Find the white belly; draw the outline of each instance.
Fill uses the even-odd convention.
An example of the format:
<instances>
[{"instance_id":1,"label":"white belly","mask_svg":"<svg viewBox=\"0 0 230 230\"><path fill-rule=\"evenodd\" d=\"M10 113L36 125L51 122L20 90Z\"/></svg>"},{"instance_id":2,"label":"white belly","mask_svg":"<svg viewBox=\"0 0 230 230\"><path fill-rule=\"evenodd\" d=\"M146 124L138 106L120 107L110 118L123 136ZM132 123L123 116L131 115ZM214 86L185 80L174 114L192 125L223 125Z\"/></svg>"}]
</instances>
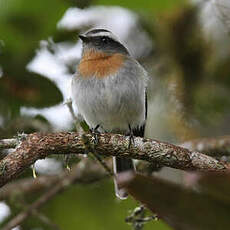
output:
<instances>
[{"instance_id":1,"label":"white belly","mask_svg":"<svg viewBox=\"0 0 230 230\"><path fill-rule=\"evenodd\" d=\"M73 102L78 109L78 113L82 115L85 120L90 127L90 128L94 128L98 125L100 125L101 129L105 131L128 131L129 124L132 128L140 126L144 123L145 119L145 82L142 77L134 76L122 76L121 74L118 76L113 76L106 78L100 79L92 77L93 78L83 78L79 76L74 77L72 84L72 98Z\"/></svg>"}]
</instances>

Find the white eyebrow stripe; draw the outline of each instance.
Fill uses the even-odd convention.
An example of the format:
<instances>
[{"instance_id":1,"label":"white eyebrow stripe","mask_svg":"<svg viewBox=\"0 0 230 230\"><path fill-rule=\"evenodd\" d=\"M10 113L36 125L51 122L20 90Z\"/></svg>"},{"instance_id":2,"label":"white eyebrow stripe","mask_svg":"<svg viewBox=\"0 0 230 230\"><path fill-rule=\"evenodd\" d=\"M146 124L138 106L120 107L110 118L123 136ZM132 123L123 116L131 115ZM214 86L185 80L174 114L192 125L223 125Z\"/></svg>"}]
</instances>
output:
<instances>
[{"instance_id":1,"label":"white eyebrow stripe","mask_svg":"<svg viewBox=\"0 0 230 230\"><path fill-rule=\"evenodd\" d=\"M119 41L117 37L113 34L109 32L97 32L99 33L89 34L86 36L90 37L105 36L106 36L115 40L115 41Z\"/></svg>"},{"instance_id":2,"label":"white eyebrow stripe","mask_svg":"<svg viewBox=\"0 0 230 230\"><path fill-rule=\"evenodd\" d=\"M109 36L109 38L112 34L110 32L106 32L105 31L101 32L93 33L91 35L89 32L88 36L92 37L99 36Z\"/></svg>"}]
</instances>

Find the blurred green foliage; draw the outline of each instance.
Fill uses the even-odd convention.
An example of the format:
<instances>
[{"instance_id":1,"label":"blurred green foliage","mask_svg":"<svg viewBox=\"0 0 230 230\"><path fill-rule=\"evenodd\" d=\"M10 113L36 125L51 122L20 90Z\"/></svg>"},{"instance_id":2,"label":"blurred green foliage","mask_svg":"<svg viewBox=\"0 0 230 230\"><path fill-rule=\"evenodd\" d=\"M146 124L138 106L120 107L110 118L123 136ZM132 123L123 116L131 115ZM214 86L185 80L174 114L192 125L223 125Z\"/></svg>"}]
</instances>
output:
<instances>
[{"instance_id":1,"label":"blurred green foliage","mask_svg":"<svg viewBox=\"0 0 230 230\"><path fill-rule=\"evenodd\" d=\"M180 6L181 8L181 4L187 2L184 0L173 0L175 1L167 0L155 1L147 0L143 0L141 1L137 0L129 1L131 0L126 1L118 0L112 0L108 1L104 0L99 0L94 2L99 5L117 5L135 10L144 11L148 11L157 13L164 12L168 10L172 10L174 8Z\"/></svg>"},{"instance_id":2,"label":"blurred green foliage","mask_svg":"<svg viewBox=\"0 0 230 230\"><path fill-rule=\"evenodd\" d=\"M57 222L63 229L67 229L71 230L81 226L85 229L93 230L96 229L104 230L109 229L131 229L131 226L127 226L125 222L125 217L129 216L129 212L137 206L137 202L130 198L124 201L120 201L115 198L112 181L105 181L92 185L80 186L74 186L62 195L57 196L48 206L45 212L49 217ZM160 221L155 222L147 223L144 229L147 230L153 229L164 230L171 229ZM63 219L63 213L67 213L67 214ZM81 195L84 194L84 197Z\"/></svg>"},{"instance_id":3,"label":"blurred green foliage","mask_svg":"<svg viewBox=\"0 0 230 230\"><path fill-rule=\"evenodd\" d=\"M41 40L45 40L49 37L56 33L56 25L58 21L70 5L66 2L61 0L37 1L33 2L26 0L21 0L17 1L13 0L1 0L0 5L0 66L2 70L2 76L0 79L0 115L2 114L5 123L3 131L9 129L20 114L20 109L22 106L42 108L60 103L63 99L60 91L55 84L43 76L29 72L26 67L33 58ZM0 129L0 136L6 136ZM12 134L12 132L7 132L8 134ZM18 132L17 127L13 128L17 130Z\"/></svg>"}]
</instances>

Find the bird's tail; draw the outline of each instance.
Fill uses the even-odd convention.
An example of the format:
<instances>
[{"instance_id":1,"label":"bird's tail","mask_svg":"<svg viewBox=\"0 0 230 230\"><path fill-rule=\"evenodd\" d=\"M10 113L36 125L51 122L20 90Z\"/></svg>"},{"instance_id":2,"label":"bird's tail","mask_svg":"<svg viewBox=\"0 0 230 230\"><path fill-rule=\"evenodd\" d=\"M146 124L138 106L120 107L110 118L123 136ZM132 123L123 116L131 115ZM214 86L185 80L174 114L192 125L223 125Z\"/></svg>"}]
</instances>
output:
<instances>
[{"instance_id":1,"label":"bird's tail","mask_svg":"<svg viewBox=\"0 0 230 230\"><path fill-rule=\"evenodd\" d=\"M113 167L114 173L115 175L122 172L130 170L134 171L136 170L135 167L134 163L132 159L124 159L117 157L113 157ZM128 195L127 192L123 189L119 188L117 183L116 179L114 179L115 191L117 197L121 199L126 199ZM145 129L145 122L142 126L132 130L134 136L144 137ZM145 120L147 117L147 92L145 95Z\"/></svg>"},{"instance_id":2,"label":"bird's tail","mask_svg":"<svg viewBox=\"0 0 230 230\"><path fill-rule=\"evenodd\" d=\"M117 157L113 157L113 167L114 173L115 175L122 172L130 170L135 171L135 167L134 163L132 159L126 159ZM126 191L123 189L119 188L117 183L116 179L114 179L115 191L116 196L121 199L126 199L128 195Z\"/></svg>"}]
</instances>

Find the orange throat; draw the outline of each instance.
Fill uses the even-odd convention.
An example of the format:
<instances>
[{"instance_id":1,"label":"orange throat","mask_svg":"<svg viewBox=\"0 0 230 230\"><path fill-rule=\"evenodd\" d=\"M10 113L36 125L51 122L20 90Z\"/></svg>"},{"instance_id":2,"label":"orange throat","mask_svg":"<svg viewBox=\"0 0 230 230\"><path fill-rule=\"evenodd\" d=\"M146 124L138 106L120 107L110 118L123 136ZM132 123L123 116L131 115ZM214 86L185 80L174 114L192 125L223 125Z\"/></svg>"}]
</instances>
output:
<instances>
[{"instance_id":1,"label":"orange throat","mask_svg":"<svg viewBox=\"0 0 230 230\"><path fill-rule=\"evenodd\" d=\"M111 55L102 52L89 50L85 52L79 64L78 69L79 74L83 77L87 78L91 77L102 78L115 74L119 70L122 65L124 61L124 55L117 53Z\"/></svg>"}]
</instances>

